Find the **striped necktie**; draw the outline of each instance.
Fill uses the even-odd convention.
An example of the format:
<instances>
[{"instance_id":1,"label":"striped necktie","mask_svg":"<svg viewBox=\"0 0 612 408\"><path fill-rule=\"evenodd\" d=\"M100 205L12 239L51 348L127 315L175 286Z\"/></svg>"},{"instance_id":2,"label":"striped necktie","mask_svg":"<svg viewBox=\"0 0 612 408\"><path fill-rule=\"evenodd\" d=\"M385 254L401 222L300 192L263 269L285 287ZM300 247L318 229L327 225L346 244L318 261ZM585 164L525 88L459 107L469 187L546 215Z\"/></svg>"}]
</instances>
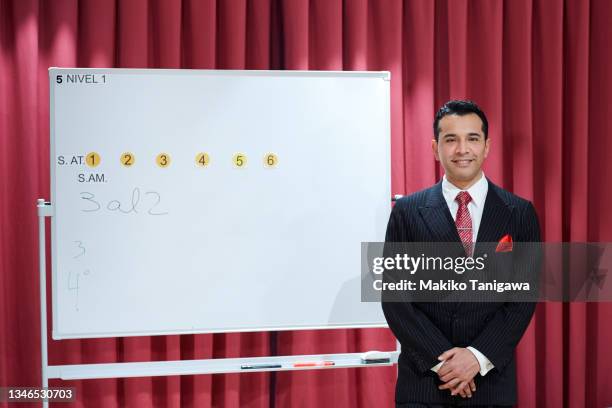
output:
<instances>
[{"instance_id":1,"label":"striped necktie","mask_svg":"<svg viewBox=\"0 0 612 408\"><path fill-rule=\"evenodd\" d=\"M470 257L473 255L473 245L472 220L467 205L473 199L467 191L460 191L455 198L459 205L455 222L459 236L464 247L467 256Z\"/></svg>"}]
</instances>

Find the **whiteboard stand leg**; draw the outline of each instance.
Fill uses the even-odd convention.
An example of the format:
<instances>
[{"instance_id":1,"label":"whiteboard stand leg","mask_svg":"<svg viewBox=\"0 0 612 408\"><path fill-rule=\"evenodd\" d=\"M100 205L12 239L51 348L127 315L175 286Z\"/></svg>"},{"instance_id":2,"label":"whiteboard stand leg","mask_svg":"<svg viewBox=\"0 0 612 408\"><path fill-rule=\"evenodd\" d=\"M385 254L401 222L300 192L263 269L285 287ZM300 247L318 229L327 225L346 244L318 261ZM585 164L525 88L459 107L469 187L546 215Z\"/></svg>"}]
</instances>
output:
<instances>
[{"instance_id":1,"label":"whiteboard stand leg","mask_svg":"<svg viewBox=\"0 0 612 408\"><path fill-rule=\"evenodd\" d=\"M396 348L398 359L398 361L396 365L396 381L399 376L399 356L401 353L401 343L396 338Z\"/></svg>"},{"instance_id":2,"label":"whiteboard stand leg","mask_svg":"<svg viewBox=\"0 0 612 408\"><path fill-rule=\"evenodd\" d=\"M51 204L43 199L37 199L37 207L39 223L39 272L40 310L41 360L42 376L41 387L45 388L48 387L48 360L47 337L47 322L46 287L46 255L45 224L46 217L51 216L52 212ZM49 402L43 400L42 405L43 408L48 408Z\"/></svg>"}]
</instances>

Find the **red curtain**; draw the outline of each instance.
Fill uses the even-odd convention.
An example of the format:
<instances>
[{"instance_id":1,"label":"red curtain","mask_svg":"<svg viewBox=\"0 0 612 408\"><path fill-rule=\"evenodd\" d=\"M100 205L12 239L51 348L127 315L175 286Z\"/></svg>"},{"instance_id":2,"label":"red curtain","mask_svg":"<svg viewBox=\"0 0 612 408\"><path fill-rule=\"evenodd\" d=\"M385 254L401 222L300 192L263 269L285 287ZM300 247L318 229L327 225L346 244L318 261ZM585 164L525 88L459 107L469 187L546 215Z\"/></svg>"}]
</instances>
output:
<instances>
[{"instance_id":1,"label":"red curtain","mask_svg":"<svg viewBox=\"0 0 612 408\"><path fill-rule=\"evenodd\" d=\"M612 190L608 183L612 174L612 104L612 4L607 0L125 0L108 1L88 0L0 0L0 385L39 385L40 373L36 198L49 196L48 66L248 69L389 70L392 75L392 191L402 195L433 184L441 174L430 153L431 121L436 108L449 98L469 98L478 102L489 116L492 151L484 170L493 181L536 203L546 241L612 241ZM217 406L246 407L366 407L393 406L394 368L371 368L316 371L52 382L56 386L77 386L78 407ZM518 351L519 407L599 407L612 405L612 324L612 305L603 303L541 303ZM50 364L133 361L356 351L393 346L393 338L384 330L323 331L154 337L50 342Z\"/></svg>"}]
</instances>

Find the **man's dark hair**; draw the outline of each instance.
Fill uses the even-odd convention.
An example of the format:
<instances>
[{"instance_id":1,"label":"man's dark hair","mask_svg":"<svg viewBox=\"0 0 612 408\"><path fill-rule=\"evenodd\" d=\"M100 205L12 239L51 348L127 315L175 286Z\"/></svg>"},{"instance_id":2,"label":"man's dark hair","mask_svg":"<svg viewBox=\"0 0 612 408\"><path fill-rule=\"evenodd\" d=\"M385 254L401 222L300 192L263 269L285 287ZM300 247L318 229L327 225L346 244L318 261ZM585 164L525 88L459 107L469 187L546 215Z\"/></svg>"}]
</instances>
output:
<instances>
[{"instance_id":1,"label":"man's dark hair","mask_svg":"<svg viewBox=\"0 0 612 408\"><path fill-rule=\"evenodd\" d=\"M488 122L485 114L474 102L467 100L452 100L445 103L438 111L435 116L435 119L433 125L434 134L436 142L438 142L439 134L440 130L439 125L440 120L445 116L455 114L461 116L474 113L482 120L482 130L484 134L485 140L488 138Z\"/></svg>"}]
</instances>

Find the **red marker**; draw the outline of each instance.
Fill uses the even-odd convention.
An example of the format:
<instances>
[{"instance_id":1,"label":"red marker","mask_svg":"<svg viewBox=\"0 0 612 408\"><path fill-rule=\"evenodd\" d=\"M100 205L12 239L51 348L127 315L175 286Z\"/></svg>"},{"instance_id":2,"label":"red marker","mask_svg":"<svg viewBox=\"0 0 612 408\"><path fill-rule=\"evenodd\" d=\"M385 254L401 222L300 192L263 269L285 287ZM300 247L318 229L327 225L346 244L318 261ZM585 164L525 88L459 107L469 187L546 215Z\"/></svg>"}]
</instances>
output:
<instances>
[{"instance_id":1,"label":"red marker","mask_svg":"<svg viewBox=\"0 0 612 408\"><path fill-rule=\"evenodd\" d=\"M317 361L315 362L297 362L293 364L293 367L320 367L331 366L335 365L335 362L331 361Z\"/></svg>"}]
</instances>

